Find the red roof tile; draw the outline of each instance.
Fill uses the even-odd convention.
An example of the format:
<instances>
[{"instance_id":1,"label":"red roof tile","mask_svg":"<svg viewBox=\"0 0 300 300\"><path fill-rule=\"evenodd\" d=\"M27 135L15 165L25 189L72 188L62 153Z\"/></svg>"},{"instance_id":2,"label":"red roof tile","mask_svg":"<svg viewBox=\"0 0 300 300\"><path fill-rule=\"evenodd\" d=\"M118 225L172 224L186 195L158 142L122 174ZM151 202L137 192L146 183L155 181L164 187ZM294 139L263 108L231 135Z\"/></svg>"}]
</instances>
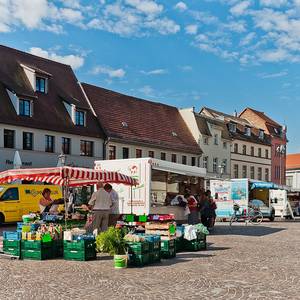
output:
<instances>
[{"instance_id":1,"label":"red roof tile","mask_svg":"<svg viewBox=\"0 0 300 300\"><path fill-rule=\"evenodd\" d=\"M140 99L122 94L102 88L83 83L83 87L98 117L98 119L108 137L125 143L140 144L177 151L196 154L200 154L201 150L192 135L176 107ZM124 121L125 126L121 125Z\"/></svg>"},{"instance_id":2,"label":"red roof tile","mask_svg":"<svg viewBox=\"0 0 300 300\"><path fill-rule=\"evenodd\" d=\"M290 170L293 169L300 169L300 153L296 153L298 154L288 154L286 158L286 166L287 170L290 169Z\"/></svg>"}]
</instances>

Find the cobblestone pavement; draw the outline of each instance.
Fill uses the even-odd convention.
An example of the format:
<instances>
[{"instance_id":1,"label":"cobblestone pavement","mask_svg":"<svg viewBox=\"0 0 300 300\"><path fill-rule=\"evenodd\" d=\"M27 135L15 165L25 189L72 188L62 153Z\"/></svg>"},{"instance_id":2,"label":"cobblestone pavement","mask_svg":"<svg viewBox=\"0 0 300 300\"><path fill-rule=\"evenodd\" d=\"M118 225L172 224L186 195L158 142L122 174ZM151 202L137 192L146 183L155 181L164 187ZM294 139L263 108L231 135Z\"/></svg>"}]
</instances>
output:
<instances>
[{"instance_id":1,"label":"cobblestone pavement","mask_svg":"<svg viewBox=\"0 0 300 300\"><path fill-rule=\"evenodd\" d=\"M208 237L209 247L207 251L178 254L177 258L172 260L165 260L159 264L142 268L119 270L113 269L112 262L108 257L102 257L98 261L86 262L77 262L60 260L42 261L24 261L0 259L0 299L137 299L256 299L300 299L300 223L293 223L277 222L275 223L265 223L261 226L246 226L242 224L236 225L231 228L226 224L217 225L212 236Z\"/></svg>"}]
</instances>

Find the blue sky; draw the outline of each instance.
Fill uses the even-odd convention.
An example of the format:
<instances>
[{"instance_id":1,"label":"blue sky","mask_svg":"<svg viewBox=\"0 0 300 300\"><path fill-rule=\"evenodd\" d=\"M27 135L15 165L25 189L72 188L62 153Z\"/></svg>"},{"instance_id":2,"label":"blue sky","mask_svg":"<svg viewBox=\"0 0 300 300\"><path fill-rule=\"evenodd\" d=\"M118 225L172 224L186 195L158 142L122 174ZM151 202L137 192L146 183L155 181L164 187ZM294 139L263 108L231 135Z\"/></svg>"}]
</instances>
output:
<instances>
[{"instance_id":1,"label":"blue sky","mask_svg":"<svg viewBox=\"0 0 300 300\"><path fill-rule=\"evenodd\" d=\"M50 1L44 0L0 0L0 39L2 44L72 65L79 79L83 81L132 95L181 107L195 107L198 111L203 105L230 113L242 110L248 106L265 112L274 119L288 126L289 152L300 152L299 126L300 74L300 0L189 0L184 1L162 0L93 0L89 1L81 0Z\"/></svg>"}]
</instances>

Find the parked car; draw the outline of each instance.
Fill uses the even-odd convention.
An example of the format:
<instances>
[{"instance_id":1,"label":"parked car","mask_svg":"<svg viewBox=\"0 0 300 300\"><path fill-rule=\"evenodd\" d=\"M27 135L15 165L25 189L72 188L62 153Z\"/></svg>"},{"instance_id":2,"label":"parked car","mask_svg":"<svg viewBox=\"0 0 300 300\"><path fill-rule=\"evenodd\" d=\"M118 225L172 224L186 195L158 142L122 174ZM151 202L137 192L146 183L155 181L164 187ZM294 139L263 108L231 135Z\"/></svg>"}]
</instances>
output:
<instances>
[{"instance_id":1,"label":"parked car","mask_svg":"<svg viewBox=\"0 0 300 300\"><path fill-rule=\"evenodd\" d=\"M256 199L254 199L249 201L250 206L258 208L261 212L264 218L268 218L270 221L274 221L275 217L275 211L274 207L270 206L269 208L262 200Z\"/></svg>"}]
</instances>

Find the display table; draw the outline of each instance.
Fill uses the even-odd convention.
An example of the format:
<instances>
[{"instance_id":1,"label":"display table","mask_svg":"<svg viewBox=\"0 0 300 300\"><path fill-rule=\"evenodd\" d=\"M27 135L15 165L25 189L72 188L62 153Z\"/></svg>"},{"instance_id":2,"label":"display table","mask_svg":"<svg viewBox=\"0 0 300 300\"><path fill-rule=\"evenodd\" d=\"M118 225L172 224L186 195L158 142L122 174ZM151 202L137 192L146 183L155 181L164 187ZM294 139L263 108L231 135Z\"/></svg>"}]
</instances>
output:
<instances>
[{"instance_id":1,"label":"display table","mask_svg":"<svg viewBox=\"0 0 300 300\"><path fill-rule=\"evenodd\" d=\"M187 216L184 215L184 211L185 211L183 207L175 206L159 206L155 207L151 207L150 210L150 214L173 214L175 217L176 222L179 224L183 223L187 223Z\"/></svg>"}]
</instances>

